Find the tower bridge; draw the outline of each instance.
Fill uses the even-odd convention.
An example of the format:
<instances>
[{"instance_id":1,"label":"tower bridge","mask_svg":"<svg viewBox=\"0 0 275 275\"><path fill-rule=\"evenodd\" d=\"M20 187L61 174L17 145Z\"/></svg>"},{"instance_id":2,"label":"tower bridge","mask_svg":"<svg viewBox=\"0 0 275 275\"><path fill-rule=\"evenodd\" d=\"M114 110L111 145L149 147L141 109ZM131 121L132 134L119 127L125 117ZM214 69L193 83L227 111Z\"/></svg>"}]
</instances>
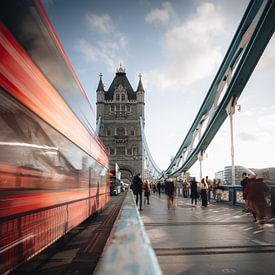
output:
<instances>
[{"instance_id":1,"label":"tower bridge","mask_svg":"<svg viewBox=\"0 0 275 275\"><path fill-rule=\"evenodd\" d=\"M144 171L145 164L151 175L155 179L168 175L176 177L182 175L188 171L197 160L201 166L205 154L208 147L228 116L231 123L231 140L233 140L233 129L232 119L239 99L251 75L274 32L274 26L272 22L274 17L272 1L251 1L243 17L226 54L210 86L195 118L180 147L166 170L161 171L154 160L147 145L145 132L144 97L145 92L142 83L140 74L138 86L135 92L127 79L125 69L119 68L109 89L105 93L101 75L97 90L97 122L98 134L106 146L110 156L110 160L118 162L122 166L127 162L132 168L135 173ZM234 147L231 141L232 177L233 184L235 184L234 157Z\"/></svg>"},{"instance_id":2,"label":"tower bridge","mask_svg":"<svg viewBox=\"0 0 275 275\"><path fill-rule=\"evenodd\" d=\"M267 212L255 222L249 212L253 206L245 205L242 187L235 184L234 146L232 141L231 155L232 163L231 167L232 185L221 186L218 198L214 193L208 192L208 206L194 205L178 191L172 194L175 201L172 208L167 205L165 193L152 194L150 204L141 204L140 213L137 209L132 190L110 199L109 164L116 163L120 166L123 179L131 180L134 175L147 170L153 180L169 177L178 177L186 174L195 162L202 163L206 150L226 119L232 120L238 101L256 66L275 30L275 0L252 0L248 6L226 54L195 118L180 147L166 170L161 171L150 152L145 135L145 92L140 74L136 90L131 85L126 75L126 70L120 65L109 88L105 90L101 73L97 89L96 132L91 126L89 116L94 111L58 39L42 5L39 1L3 0L1 4L0 45L1 60L0 75L0 274L89 274L93 272L100 274L259 274L274 274L275 232L275 186L265 189L265 200L260 206ZM233 142L233 126L231 122L231 137Z\"/></svg>"}]
</instances>

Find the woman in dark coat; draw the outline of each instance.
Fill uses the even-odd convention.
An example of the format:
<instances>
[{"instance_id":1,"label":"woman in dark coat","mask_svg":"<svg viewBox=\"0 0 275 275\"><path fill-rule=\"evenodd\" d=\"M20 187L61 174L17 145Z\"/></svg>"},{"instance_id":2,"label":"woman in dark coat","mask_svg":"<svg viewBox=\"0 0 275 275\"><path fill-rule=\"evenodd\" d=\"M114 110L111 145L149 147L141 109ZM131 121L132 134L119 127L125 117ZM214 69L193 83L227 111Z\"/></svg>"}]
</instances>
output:
<instances>
[{"instance_id":1,"label":"woman in dark coat","mask_svg":"<svg viewBox=\"0 0 275 275\"><path fill-rule=\"evenodd\" d=\"M263 178L256 178L256 176L255 175L251 175L245 189L245 194L247 202L247 206L248 208L252 213L255 221L260 220L258 221L263 221L263 219L269 216L269 212L267 207L266 204L266 200L265 196L269 191L268 187L264 181L263 182Z\"/></svg>"},{"instance_id":2,"label":"woman in dark coat","mask_svg":"<svg viewBox=\"0 0 275 275\"><path fill-rule=\"evenodd\" d=\"M197 188L197 184L196 179L197 178L193 177L191 183L190 181L191 196L190 194L191 200L191 204L193 205L194 200L195 202L195 206L197 203L198 193Z\"/></svg>"},{"instance_id":3,"label":"woman in dark coat","mask_svg":"<svg viewBox=\"0 0 275 275\"><path fill-rule=\"evenodd\" d=\"M207 201L208 189L208 185L205 179L203 178L202 177L201 184L201 194L202 206L207 207L207 203L208 205Z\"/></svg>"},{"instance_id":4,"label":"woman in dark coat","mask_svg":"<svg viewBox=\"0 0 275 275\"><path fill-rule=\"evenodd\" d=\"M167 196L167 206L169 210L172 205L174 208L174 197L175 189L175 185L172 179L173 178L168 178L165 183L165 189Z\"/></svg>"}]
</instances>

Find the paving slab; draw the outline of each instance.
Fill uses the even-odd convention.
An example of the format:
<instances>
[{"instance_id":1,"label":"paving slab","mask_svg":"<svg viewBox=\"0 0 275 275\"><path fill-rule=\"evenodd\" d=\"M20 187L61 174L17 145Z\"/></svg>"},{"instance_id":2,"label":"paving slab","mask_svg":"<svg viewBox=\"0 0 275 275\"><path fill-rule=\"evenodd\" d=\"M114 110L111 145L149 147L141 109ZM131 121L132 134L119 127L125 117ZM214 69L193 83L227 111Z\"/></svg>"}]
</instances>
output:
<instances>
[{"instance_id":1,"label":"paving slab","mask_svg":"<svg viewBox=\"0 0 275 275\"><path fill-rule=\"evenodd\" d=\"M168 210L166 202L166 197L163 193L161 198L153 194L151 197L150 205L145 205L140 214L146 230L156 254L162 270L164 274L246 274L275 274L275 218L269 219L265 224L255 223L251 214L242 212L242 208L221 203L211 202L207 208L201 206L199 201L197 207L191 205L190 199L186 199L178 196L174 207Z\"/></svg>"}]
</instances>

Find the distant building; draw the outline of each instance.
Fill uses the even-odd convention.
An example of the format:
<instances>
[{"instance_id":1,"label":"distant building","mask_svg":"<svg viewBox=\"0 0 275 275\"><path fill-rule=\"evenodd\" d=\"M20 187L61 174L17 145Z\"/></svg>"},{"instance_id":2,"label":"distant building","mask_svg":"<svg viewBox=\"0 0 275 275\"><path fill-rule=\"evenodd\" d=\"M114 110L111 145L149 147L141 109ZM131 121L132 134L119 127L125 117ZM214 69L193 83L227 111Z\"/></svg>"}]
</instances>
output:
<instances>
[{"instance_id":1,"label":"distant building","mask_svg":"<svg viewBox=\"0 0 275 275\"><path fill-rule=\"evenodd\" d=\"M242 178L242 175L245 171L248 175L251 174L255 174L264 178L267 182L271 184L275 184L275 167L264 168L260 169L252 168L248 168L241 166L235 166L235 184L239 185ZM231 185L232 183L232 166L225 166L224 169L215 173L215 178L219 179L225 184Z\"/></svg>"},{"instance_id":2,"label":"distant building","mask_svg":"<svg viewBox=\"0 0 275 275\"><path fill-rule=\"evenodd\" d=\"M138 173L144 174L143 157L143 146L140 125L140 116L143 120L143 127L145 122L144 107L145 104L144 99L145 90L144 92L140 74L137 89L138 90L134 91L126 75L125 69L120 66L108 90L105 91L101 74L97 90L97 110L97 123L99 126L99 136L108 151L110 162L119 164L122 179L131 179L131 177Z\"/></svg>"},{"instance_id":3,"label":"distant building","mask_svg":"<svg viewBox=\"0 0 275 275\"><path fill-rule=\"evenodd\" d=\"M275 167L269 167L267 168L260 168L262 169L254 168L250 168L256 175L264 178L268 183L273 184L275 185Z\"/></svg>"},{"instance_id":4,"label":"distant building","mask_svg":"<svg viewBox=\"0 0 275 275\"><path fill-rule=\"evenodd\" d=\"M225 169L215 173L215 178L220 179L222 182L223 183L227 185L231 185L232 183L232 166L226 166L223 168ZM242 174L245 172L248 174L253 174L253 171L243 166L236 165L235 168L235 183L236 185L240 184L240 182L242 178Z\"/></svg>"},{"instance_id":5,"label":"distant building","mask_svg":"<svg viewBox=\"0 0 275 275\"><path fill-rule=\"evenodd\" d=\"M224 170L222 170L215 173L215 179L220 179L223 184L224 182Z\"/></svg>"}]
</instances>

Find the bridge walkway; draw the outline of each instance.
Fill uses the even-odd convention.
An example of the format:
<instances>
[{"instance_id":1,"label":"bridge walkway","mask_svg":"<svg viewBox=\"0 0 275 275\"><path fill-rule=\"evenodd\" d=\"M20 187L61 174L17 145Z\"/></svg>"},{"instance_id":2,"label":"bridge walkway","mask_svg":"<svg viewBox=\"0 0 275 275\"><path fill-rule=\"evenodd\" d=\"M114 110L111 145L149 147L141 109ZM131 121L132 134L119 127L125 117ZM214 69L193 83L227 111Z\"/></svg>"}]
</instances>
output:
<instances>
[{"instance_id":1,"label":"bridge walkway","mask_svg":"<svg viewBox=\"0 0 275 275\"><path fill-rule=\"evenodd\" d=\"M207 208L201 207L200 200L197 207L192 207L189 199L185 199L181 197L177 197L175 209L167 209L165 194L161 194L161 198L154 194L151 197L150 205L144 205L144 209L140 212L145 228L162 270L163 274L212 274L274 274L275 266L275 219L271 218L264 224L254 223L251 214L242 212L242 208L221 203L210 203Z\"/></svg>"}]
</instances>

